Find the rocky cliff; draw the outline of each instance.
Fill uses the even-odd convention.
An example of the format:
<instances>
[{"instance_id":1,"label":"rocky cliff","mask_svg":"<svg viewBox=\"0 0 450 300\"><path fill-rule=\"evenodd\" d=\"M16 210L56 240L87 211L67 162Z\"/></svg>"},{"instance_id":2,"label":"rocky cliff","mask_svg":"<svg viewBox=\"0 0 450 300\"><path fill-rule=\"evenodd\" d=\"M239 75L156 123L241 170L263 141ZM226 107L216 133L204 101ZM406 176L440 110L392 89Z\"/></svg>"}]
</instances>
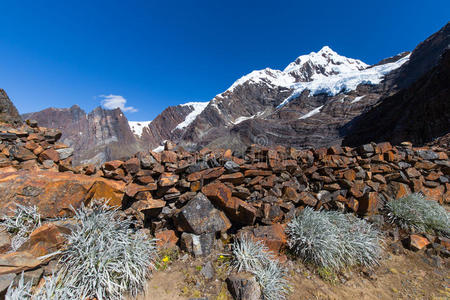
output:
<instances>
[{"instance_id":1,"label":"rocky cliff","mask_svg":"<svg viewBox=\"0 0 450 300\"><path fill-rule=\"evenodd\" d=\"M2 89L0 89L0 122L14 124L21 124L22 120L16 108L9 98L5 91Z\"/></svg>"},{"instance_id":2,"label":"rocky cliff","mask_svg":"<svg viewBox=\"0 0 450 300\"><path fill-rule=\"evenodd\" d=\"M76 150L74 158L74 164L97 163L101 163L107 160L129 156L140 150L140 146L135 136L132 132L129 126L128 121L123 113L120 109L108 110L98 107L88 114L76 105L66 109L49 108L42 111L23 115L23 119L32 119L38 121L39 124L46 127L55 128L62 132L62 136L61 141Z\"/></svg>"}]
</instances>

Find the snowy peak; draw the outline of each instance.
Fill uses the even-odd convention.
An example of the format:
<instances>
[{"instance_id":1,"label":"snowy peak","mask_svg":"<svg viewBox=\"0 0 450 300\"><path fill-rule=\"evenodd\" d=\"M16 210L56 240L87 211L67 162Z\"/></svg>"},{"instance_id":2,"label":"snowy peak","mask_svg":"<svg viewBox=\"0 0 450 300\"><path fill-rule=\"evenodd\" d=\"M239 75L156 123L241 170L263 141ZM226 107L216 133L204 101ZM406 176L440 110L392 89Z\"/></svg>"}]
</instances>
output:
<instances>
[{"instance_id":1,"label":"snowy peak","mask_svg":"<svg viewBox=\"0 0 450 300\"><path fill-rule=\"evenodd\" d=\"M324 46L321 50L305 55L301 55L293 62L288 65L283 71L269 68L254 71L242 77L233 83L231 87L227 91L232 91L245 83L256 84L265 84L274 86L278 86L290 88L295 82L308 82L325 77L358 71L362 71L370 66L360 60L345 57L340 55L327 46Z\"/></svg>"},{"instance_id":2,"label":"snowy peak","mask_svg":"<svg viewBox=\"0 0 450 300\"><path fill-rule=\"evenodd\" d=\"M129 121L129 126L131 130L133 133L134 134L140 137L142 136L143 129L149 125L152 121Z\"/></svg>"},{"instance_id":3,"label":"snowy peak","mask_svg":"<svg viewBox=\"0 0 450 300\"><path fill-rule=\"evenodd\" d=\"M328 76L351 72L354 71L359 71L365 69L370 66L359 60L350 58L340 55L327 46L324 46L319 52L312 52L309 54L300 56L286 67L283 72L288 73L294 77L295 77L296 81L311 81L321 76Z\"/></svg>"},{"instance_id":4,"label":"snowy peak","mask_svg":"<svg viewBox=\"0 0 450 300\"><path fill-rule=\"evenodd\" d=\"M186 117L183 122L179 123L176 127L176 129L183 129L191 124L195 119L206 107L209 103L210 102L187 102L189 103L181 104L181 106L187 106L191 108L192 108L192 110Z\"/></svg>"}]
</instances>

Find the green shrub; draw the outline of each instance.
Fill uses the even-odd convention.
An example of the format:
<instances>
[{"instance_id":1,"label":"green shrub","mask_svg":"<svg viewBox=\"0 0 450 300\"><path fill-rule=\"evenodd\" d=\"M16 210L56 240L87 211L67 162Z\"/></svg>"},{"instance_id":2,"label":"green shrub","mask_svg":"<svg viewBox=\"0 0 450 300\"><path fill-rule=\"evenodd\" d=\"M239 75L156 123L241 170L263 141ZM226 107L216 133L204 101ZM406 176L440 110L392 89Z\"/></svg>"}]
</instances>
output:
<instances>
[{"instance_id":1,"label":"green shrub","mask_svg":"<svg viewBox=\"0 0 450 300\"><path fill-rule=\"evenodd\" d=\"M302 258L306 262L310 262L320 267L336 270L346 267L356 265L361 265L367 267L371 267L377 264L381 254L380 237L379 232L369 223L350 214L345 214L335 211L315 211L311 208L307 207L288 224L286 231L289 237L288 244L295 254Z\"/></svg>"},{"instance_id":2,"label":"green shrub","mask_svg":"<svg viewBox=\"0 0 450 300\"><path fill-rule=\"evenodd\" d=\"M404 229L413 230L419 232L439 232L448 236L450 233L450 216L446 209L434 201L428 200L422 195L417 193L415 193L399 199L390 201L386 204L387 215L391 222L395 223Z\"/></svg>"}]
</instances>

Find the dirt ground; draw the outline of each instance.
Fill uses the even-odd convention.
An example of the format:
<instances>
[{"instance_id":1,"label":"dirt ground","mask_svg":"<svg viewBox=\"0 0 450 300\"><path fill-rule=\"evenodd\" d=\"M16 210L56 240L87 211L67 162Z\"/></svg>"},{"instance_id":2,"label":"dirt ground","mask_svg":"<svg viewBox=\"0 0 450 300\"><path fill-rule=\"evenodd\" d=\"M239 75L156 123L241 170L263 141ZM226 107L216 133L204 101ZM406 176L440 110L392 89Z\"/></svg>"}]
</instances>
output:
<instances>
[{"instance_id":1,"label":"dirt ground","mask_svg":"<svg viewBox=\"0 0 450 300\"><path fill-rule=\"evenodd\" d=\"M347 271L343 274L319 276L314 268L308 267L299 262L291 262L289 267L290 271L289 279L291 286L291 292L288 297L289 300L306 299L351 299L356 297L360 300L379 299L450 299L450 266L449 259L431 258L422 252L416 253L404 249L404 254L396 255L391 252L386 252L380 266L372 272L357 270ZM217 257L213 256L208 258L214 263L215 277L206 281L201 273L205 260L194 260L190 258L184 261L178 260L171 263L166 269L155 272L152 278L148 283L145 295L140 295L137 300L176 300L197 298L220 300L232 299L226 288L224 281L227 275L228 268Z\"/></svg>"}]
</instances>

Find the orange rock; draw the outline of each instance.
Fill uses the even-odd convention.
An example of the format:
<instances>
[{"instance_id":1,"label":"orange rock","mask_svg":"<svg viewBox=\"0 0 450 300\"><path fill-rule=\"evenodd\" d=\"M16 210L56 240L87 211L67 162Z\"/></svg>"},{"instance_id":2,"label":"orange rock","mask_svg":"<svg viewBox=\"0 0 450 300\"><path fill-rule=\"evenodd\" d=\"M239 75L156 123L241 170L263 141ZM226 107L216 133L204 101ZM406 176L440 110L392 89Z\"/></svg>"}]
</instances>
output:
<instances>
[{"instance_id":1,"label":"orange rock","mask_svg":"<svg viewBox=\"0 0 450 300\"><path fill-rule=\"evenodd\" d=\"M444 186L441 185L435 188L428 188L424 186L422 186L421 192L424 194L427 199L434 201L436 201L442 204L444 202L445 190Z\"/></svg>"},{"instance_id":2,"label":"orange rock","mask_svg":"<svg viewBox=\"0 0 450 300\"><path fill-rule=\"evenodd\" d=\"M102 181L96 181L89 190L84 200L84 202L86 205L93 200L98 200L103 199L107 201L107 205L114 207L121 207L124 194L123 185L111 185L110 182Z\"/></svg>"},{"instance_id":3,"label":"orange rock","mask_svg":"<svg viewBox=\"0 0 450 300\"><path fill-rule=\"evenodd\" d=\"M409 236L409 244L410 248L417 251L422 249L431 243L428 241L428 239L419 235L413 234Z\"/></svg>"},{"instance_id":4,"label":"orange rock","mask_svg":"<svg viewBox=\"0 0 450 300\"><path fill-rule=\"evenodd\" d=\"M354 181L356 178L356 174L354 170L350 169L348 170L343 173L343 177L348 180L350 181Z\"/></svg>"},{"instance_id":5,"label":"orange rock","mask_svg":"<svg viewBox=\"0 0 450 300\"><path fill-rule=\"evenodd\" d=\"M26 270L33 269L40 265L42 261L37 259L34 255L25 251L20 251L18 252L14 252L0 255L0 275L12 273L19 273Z\"/></svg>"},{"instance_id":6,"label":"orange rock","mask_svg":"<svg viewBox=\"0 0 450 300\"><path fill-rule=\"evenodd\" d=\"M48 149L39 154L39 160L42 162L46 160L51 160L55 162L58 162L60 158L58 152L52 148Z\"/></svg>"},{"instance_id":7,"label":"orange rock","mask_svg":"<svg viewBox=\"0 0 450 300\"><path fill-rule=\"evenodd\" d=\"M16 172L17 170L17 169L11 166L6 167L0 168L0 173L5 173Z\"/></svg>"},{"instance_id":8,"label":"orange rock","mask_svg":"<svg viewBox=\"0 0 450 300\"><path fill-rule=\"evenodd\" d=\"M214 182L207 185L202 188L202 193L208 197L214 204L222 209L226 209L230 210L237 209L237 204L235 200L236 198L232 197L232 193L231 189L226 186L222 183L218 182Z\"/></svg>"},{"instance_id":9,"label":"orange rock","mask_svg":"<svg viewBox=\"0 0 450 300\"><path fill-rule=\"evenodd\" d=\"M230 182L237 185L241 184L244 180L244 177L242 173L241 172L237 172L235 173L227 174L223 174L223 175L219 177L219 180L223 182Z\"/></svg>"},{"instance_id":10,"label":"orange rock","mask_svg":"<svg viewBox=\"0 0 450 300\"><path fill-rule=\"evenodd\" d=\"M394 186L395 199L403 198L404 197L412 193L410 189L409 186L403 183L397 182L392 182L393 188Z\"/></svg>"},{"instance_id":11,"label":"orange rock","mask_svg":"<svg viewBox=\"0 0 450 300\"><path fill-rule=\"evenodd\" d=\"M133 203L131 207L136 210L140 212L148 211L157 209L158 210L162 209L165 206L166 202L162 200L158 199L148 199L144 200L140 200Z\"/></svg>"},{"instance_id":12,"label":"orange rock","mask_svg":"<svg viewBox=\"0 0 450 300\"><path fill-rule=\"evenodd\" d=\"M302 201L305 205L312 206L312 207L316 206L318 200L312 195L310 193L306 192L301 192L299 196L300 201Z\"/></svg>"},{"instance_id":13,"label":"orange rock","mask_svg":"<svg viewBox=\"0 0 450 300\"><path fill-rule=\"evenodd\" d=\"M285 186L283 189L283 198L289 201L296 203L299 201L299 197L298 194L294 188L289 186Z\"/></svg>"},{"instance_id":14,"label":"orange rock","mask_svg":"<svg viewBox=\"0 0 450 300\"><path fill-rule=\"evenodd\" d=\"M115 161L109 161L104 163L103 168L108 171L113 171L119 168L123 165L123 161L117 160L113 160Z\"/></svg>"},{"instance_id":15,"label":"orange rock","mask_svg":"<svg viewBox=\"0 0 450 300\"><path fill-rule=\"evenodd\" d=\"M166 163L176 163L177 161L177 155L174 151L170 151L166 150L161 152L161 162Z\"/></svg>"},{"instance_id":16,"label":"orange rock","mask_svg":"<svg viewBox=\"0 0 450 300\"><path fill-rule=\"evenodd\" d=\"M388 142L385 142L377 144L377 146L381 151L381 153L386 153L388 151L392 150L392 145Z\"/></svg>"},{"instance_id":17,"label":"orange rock","mask_svg":"<svg viewBox=\"0 0 450 300\"><path fill-rule=\"evenodd\" d=\"M159 186L163 187L167 187L175 185L178 182L179 176L173 173L167 172L163 172L165 173L162 173L158 181Z\"/></svg>"},{"instance_id":18,"label":"orange rock","mask_svg":"<svg viewBox=\"0 0 450 300\"><path fill-rule=\"evenodd\" d=\"M10 214L9 208L13 208L16 203L28 205L36 205L42 217L46 218L73 214L70 206L77 208L85 201L89 191L95 182L101 181L114 188L114 190L123 191L126 183L100 178L96 178L88 176L63 172L41 171L29 171L19 170L19 171L8 173L0 173L0 204L0 214Z\"/></svg>"},{"instance_id":19,"label":"orange rock","mask_svg":"<svg viewBox=\"0 0 450 300\"><path fill-rule=\"evenodd\" d=\"M237 234L241 236L244 235L249 235L249 237L262 241L266 245L270 251L273 251L276 255L283 248L287 245L287 237L284 231L285 229L285 225L277 224L266 226L261 226L254 228L246 228L241 231Z\"/></svg>"},{"instance_id":20,"label":"orange rock","mask_svg":"<svg viewBox=\"0 0 450 300\"><path fill-rule=\"evenodd\" d=\"M224 159L232 159L232 151L231 149L227 149L224 154L224 156L223 154Z\"/></svg>"},{"instance_id":21,"label":"orange rock","mask_svg":"<svg viewBox=\"0 0 450 300\"><path fill-rule=\"evenodd\" d=\"M66 240L65 235L70 234L71 230L63 226L59 226L53 223L47 223L36 229L32 232L29 238L19 249L19 251L26 251L32 254L36 257L38 257L46 255L56 251L61 248Z\"/></svg>"},{"instance_id":22,"label":"orange rock","mask_svg":"<svg viewBox=\"0 0 450 300\"><path fill-rule=\"evenodd\" d=\"M244 176L247 177L264 176L268 176L272 175L272 172L270 171L255 169L251 170L247 170L244 172Z\"/></svg>"},{"instance_id":23,"label":"orange rock","mask_svg":"<svg viewBox=\"0 0 450 300\"><path fill-rule=\"evenodd\" d=\"M352 197L350 197L350 198L346 204L348 208L352 210L353 212L357 212L359 208L359 201Z\"/></svg>"},{"instance_id":24,"label":"orange rock","mask_svg":"<svg viewBox=\"0 0 450 300\"><path fill-rule=\"evenodd\" d=\"M157 239L157 245L159 248L168 249L176 247L177 241L178 243L179 238L176 236L175 231L171 230L163 230L161 231L160 231L155 234L155 238Z\"/></svg>"}]
</instances>

